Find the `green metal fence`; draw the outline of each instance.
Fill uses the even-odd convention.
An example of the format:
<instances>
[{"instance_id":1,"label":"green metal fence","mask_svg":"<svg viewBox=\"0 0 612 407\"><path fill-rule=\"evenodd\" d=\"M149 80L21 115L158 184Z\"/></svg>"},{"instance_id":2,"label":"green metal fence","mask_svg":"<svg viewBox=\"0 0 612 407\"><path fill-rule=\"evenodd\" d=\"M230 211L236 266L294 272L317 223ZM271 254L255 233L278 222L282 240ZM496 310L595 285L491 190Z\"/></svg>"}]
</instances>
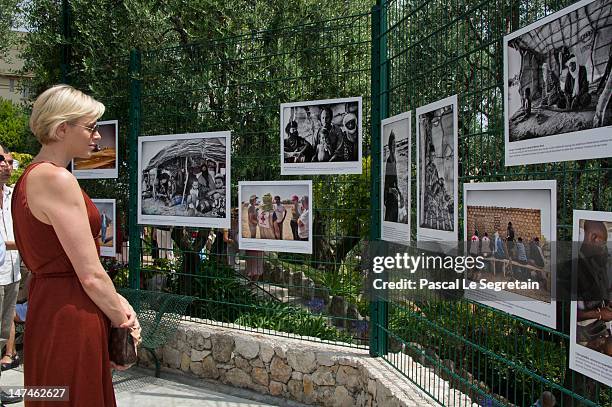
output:
<instances>
[{"instance_id":1,"label":"green metal fence","mask_svg":"<svg viewBox=\"0 0 612 407\"><path fill-rule=\"evenodd\" d=\"M573 208L609 211L612 207L609 159L509 167L504 166L503 93L503 36L571 4L567 2L504 0L469 1L427 0L405 1L384 1L373 13L374 38L373 59L379 62L373 69L373 97L379 104L380 118L389 117L455 94L459 100L459 202L461 206L463 182L513 181L552 179L557 180L558 240L571 240ZM558 304L558 330L550 329L477 303L428 301L407 301L378 304L372 319L378 341L373 343L373 350L443 405L529 405L537 400L543 391L552 391L559 405L611 405L612 390L569 369L569 303ZM463 229L462 212L460 208L460 239ZM373 165L375 179L380 168L378 163ZM380 146L374 143L373 157ZM416 224L414 210L412 224ZM417 163L413 152L412 163Z\"/></svg>"},{"instance_id":2,"label":"green metal fence","mask_svg":"<svg viewBox=\"0 0 612 407\"><path fill-rule=\"evenodd\" d=\"M95 198L118 198L118 212L128 214L130 286L160 289L199 297L187 312L192 320L302 338L344 342L349 346L367 347L374 356L378 355L444 405L531 405L545 389L554 392L558 405L611 405L612 390L569 370L569 306L560 304L557 331L469 301L368 302L363 295L359 253L365 239L378 240L380 227L380 120L456 93L459 97L460 203L463 182L556 179L558 187L558 240L570 240L572 209L612 210L609 159L509 167L503 161L503 99L502 36L568 5L564 2L492 0L484 1L384 1L367 12L270 31L256 32L170 48L142 51L108 62L126 67L121 77L108 77L103 68L93 71L72 71L67 81L88 90L107 105L106 119L120 119L120 180L83 183ZM314 203L314 255L265 253L263 281L253 286L244 275L246 261L260 258L251 252L240 254L240 268L227 267L225 256L216 256L204 248L210 230L176 228L162 233L164 241L154 246L150 228L137 225L136 213L138 168L137 137L218 130L232 130L232 208L237 206L237 181L313 179ZM363 175L281 177L279 165L279 105L285 102L353 96L363 96L364 160ZM345 311L331 313L330 299ZM412 179L412 197L416 197L416 179ZM411 223L416 225L414 208Z\"/></svg>"},{"instance_id":3,"label":"green metal fence","mask_svg":"<svg viewBox=\"0 0 612 407\"><path fill-rule=\"evenodd\" d=\"M237 207L237 181L300 179L305 177L281 177L279 158L280 138L279 134L280 104L286 102L356 96L363 96L364 156L363 175L317 176L313 178L314 223L313 227L314 255L246 252L239 255L239 268L227 266L227 257L206 249L209 229L187 229L175 227L165 233L169 250L158 249L160 258L172 252L174 259L156 259L145 232L144 246L139 249L141 228L136 226L135 214L130 220L130 261L133 286L144 286L157 269L165 274L165 289L195 296L200 299L189 308L189 318L219 324L239 324L253 330L269 332L273 330L294 336L344 342L350 346L367 346L367 302L361 295L362 276L357 257L361 239L368 234L370 174L368 153L370 142L370 14L365 13L270 31L256 32L184 46L133 53L131 59L132 84L131 137L130 151L136 151L136 137L208 131L232 130L232 207ZM254 285L248 282L246 266L250 262L263 262L263 280ZM129 164L132 187L136 185L138 157L131 156ZM325 312L330 301L339 304L340 313ZM138 198L133 187L130 203Z\"/></svg>"}]
</instances>

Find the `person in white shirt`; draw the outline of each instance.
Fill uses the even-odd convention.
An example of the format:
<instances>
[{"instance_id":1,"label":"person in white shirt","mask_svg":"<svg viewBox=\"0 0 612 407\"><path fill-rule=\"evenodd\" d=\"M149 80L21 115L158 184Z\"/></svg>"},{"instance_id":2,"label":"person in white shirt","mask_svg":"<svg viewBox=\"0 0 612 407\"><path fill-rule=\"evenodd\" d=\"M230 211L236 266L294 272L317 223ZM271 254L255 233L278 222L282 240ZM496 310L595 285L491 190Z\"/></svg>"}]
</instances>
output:
<instances>
[{"instance_id":1,"label":"person in white shirt","mask_svg":"<svg viewBox=\"0 0 612 407\"><path fill-rule=\"evenodd\" d=\"M299 217L298 222L298 232L299 240L307 241L309 237L309 201L308 196L303 196L301 199L302 211Z\"/></svg>"},{"instance_id":2,"label":"person in white shirt","mask_svg":"<svg viewBox=\"0 0 612 407\"><path fill-rule=\"evenodd\" d=\"M13 189L7 186L9 180L13 170L13 158L10 153L4 146L0 145L0 190L2 193L2 199L0 199L0 237L3 242L1 251L5 251L4 261L0 261L0 349L4 346L9 339L11 326L15 312L15 306L19 289L20 273L20 259L14 239L13 226L11 210L11 201ZM3 391L0 394L0 403L5 404L13 403L21 399L13 397ZM12 359L16 355L3 355Z\"/></svg>"}]
</instances>

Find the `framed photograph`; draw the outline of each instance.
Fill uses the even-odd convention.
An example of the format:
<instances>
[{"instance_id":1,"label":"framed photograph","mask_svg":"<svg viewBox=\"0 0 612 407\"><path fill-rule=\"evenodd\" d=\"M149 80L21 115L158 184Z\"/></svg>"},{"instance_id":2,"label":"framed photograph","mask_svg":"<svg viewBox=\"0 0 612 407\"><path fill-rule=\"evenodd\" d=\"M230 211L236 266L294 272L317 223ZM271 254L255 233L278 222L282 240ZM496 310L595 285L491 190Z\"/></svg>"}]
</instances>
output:
<instances>
[{"instance_id":1,"label":"framed photograph","mask_svg":"<svg viewBox=\"0 0 612 407\"><path fill-rule=\"evenodd\" d=\"M101 121L97 123L99 127L98 131L101 137L96 147L89 158L85 159L81 158L75 158L72 162L72 172L77 179L91 179L118 178L118 120L111 120L109 121Z\"/></svg>"},{"instance_id":2,"label":"framed photograph","mask_svg":"<svg viewBox=\"0 0 612 407\"><path fill-rule=\"evenodd\" d=\"M362 97L352 97L348 98L308 101L281 104L280 135L281 175L355 174L362 174Z\"/></svg>"},{"instance_id":3,"label":"framed photograph","mask_svg":"<svg viewBox=\"0 0 612 407\"><path fill-rule=\"evenodd\" d=\"M312 233L312 181L287 180L289 181L277 181L239 182L239 249L244 250L253 250L302 253L311 254L313 242Z\"/></svg>"},{"instance_id":4,"label":"framed photograph","mask_svg":"<svg viewBox=\"0 0 612 407\"><path fill-rule=\"evenodd\" d=\"M573 244L577 252L574 256L573 282L576 288L576 301L571 301L570 346L570 356L569 367L608 386L612 386L612 301L609 294L612 288L610 276L612 276L612 212L573 210Z\"/></svg>"},{"instance_id":5,"label":"framed photograph","mask_svg":"<svg viewBox=\"0 0 612 407\"><path fill-rule=\"evenodd\" d=\"M464 235L468 245L468 253L474 257L483 256L485 267L472 274L468 272L467 279L478 282L483 278L488 282L537 282L537 289L500 291L494 292L487 290L466 290L465 297L548 327L556 328L555 276L555 264L556 259L553 245L556 240L556 181L539 181L498 182L486 183L464 183Z\"/></svg>"},{"instance_id":6,"label":"framed photograph","mask_svg":"<svg viewBox=\"0 0 612 407\"><path fill-rule=\"evenodd\" d=\"M612 157L612 74L612 9L608 0L582 0L513 33L504 37L505 166Z\"/></svg>"},{"instance_id":7,"label":"framed photograph","mask_svg":"<svg viewBox=\"0 0 612 407\"><path fill-rule=\"evenodd\" d=\"M226 228L230 228L230 177L231 163L230 159L231 135L230 131L140 137L138 146L139 168L139 180L138 224Z\"/></svg>"},{"instance_id":8,"label":"framed photograph","mask_svg":"<svg viewBox=\"0 0 612 407\"><path fill-rule=\"evenodd\" d=\"M456 242L458 238L458 161L457 153L458 137L458 127L457 94L450 97L416 109L417 141L417 241L437 241Z\"/></svg>"},{"instance_id":9,"label":"framed photograph","mask_svg":"<svg viewBox=\"0 0 612 407\"><path fill-rule=\"evenodd\" d=\"M100 214L101 229L100 236L100 256L109 257L116 257L116 203L115 199L92 199L92 201L96 206Z\"/></svg>"},{"instance_id":10,"label":"framed photograph","mask_svg":"<svg viewBox=\"0 0 612 407\"><path fill-rule=\"evenodd\" d=\"M406 243L410 241L411 187L411 112L409 111L386 119L381 122L381 161L382 165L381 178L381 239L387 241Z\"/></svg>"}]
</instances>

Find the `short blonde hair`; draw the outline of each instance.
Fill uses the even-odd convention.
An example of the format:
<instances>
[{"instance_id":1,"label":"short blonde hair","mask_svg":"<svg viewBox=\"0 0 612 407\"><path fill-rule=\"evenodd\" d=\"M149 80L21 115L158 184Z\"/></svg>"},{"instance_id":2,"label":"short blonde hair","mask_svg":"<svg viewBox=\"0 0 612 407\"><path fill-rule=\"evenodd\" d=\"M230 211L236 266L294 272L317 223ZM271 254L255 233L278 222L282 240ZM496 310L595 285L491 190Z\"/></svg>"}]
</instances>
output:
<instances>
[{"instance_id":1,"label":"short blonde hair","mask_svg":"<svg viewBox=\"0 0 612 407\"><path fill-rule=\"evenodd\" d=\"M59 125L65 122L72 122L84 117L95 117L96 120L102 116L105 110L105 106L90 96L68 85L63 84L54 86L41 93L34 103L29 124L32 132L42 145L57 141L56 134L56 130Z\"/></svg>"}]
</instances>

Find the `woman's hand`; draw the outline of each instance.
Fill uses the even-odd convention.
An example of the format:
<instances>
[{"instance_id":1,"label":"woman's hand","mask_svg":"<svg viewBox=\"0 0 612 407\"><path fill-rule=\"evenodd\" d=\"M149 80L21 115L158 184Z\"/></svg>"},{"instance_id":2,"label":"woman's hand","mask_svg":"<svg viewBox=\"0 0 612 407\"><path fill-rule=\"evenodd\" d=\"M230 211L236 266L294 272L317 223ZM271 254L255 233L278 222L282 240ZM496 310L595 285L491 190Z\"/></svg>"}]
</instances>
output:
<instances>
[{"instance_id":1,"label":"woman's hand","mask_svg":"<svg viewBox=\"0 0 612 407\"><path fill-rule=\"evenodd\" d=\"M134 328L136 323L136 314L132 307L129 303L124 297L119 294L117 294L122 305L127 318L127 321L123 323L118 326L120 328Z\"/></svg>"},{"instance_id":2,"label":"woman's hand","mask_svg":"<svg viewBox=\"0 0 612 407\"><path fill-rule=\"evenodd\" d=\"M110 361L111 370L112 369L120 371L124 371L130 368L131 366L132 365L127 366L123 365L116 365L114 362Z\"/></svg>"}]
</instances>

